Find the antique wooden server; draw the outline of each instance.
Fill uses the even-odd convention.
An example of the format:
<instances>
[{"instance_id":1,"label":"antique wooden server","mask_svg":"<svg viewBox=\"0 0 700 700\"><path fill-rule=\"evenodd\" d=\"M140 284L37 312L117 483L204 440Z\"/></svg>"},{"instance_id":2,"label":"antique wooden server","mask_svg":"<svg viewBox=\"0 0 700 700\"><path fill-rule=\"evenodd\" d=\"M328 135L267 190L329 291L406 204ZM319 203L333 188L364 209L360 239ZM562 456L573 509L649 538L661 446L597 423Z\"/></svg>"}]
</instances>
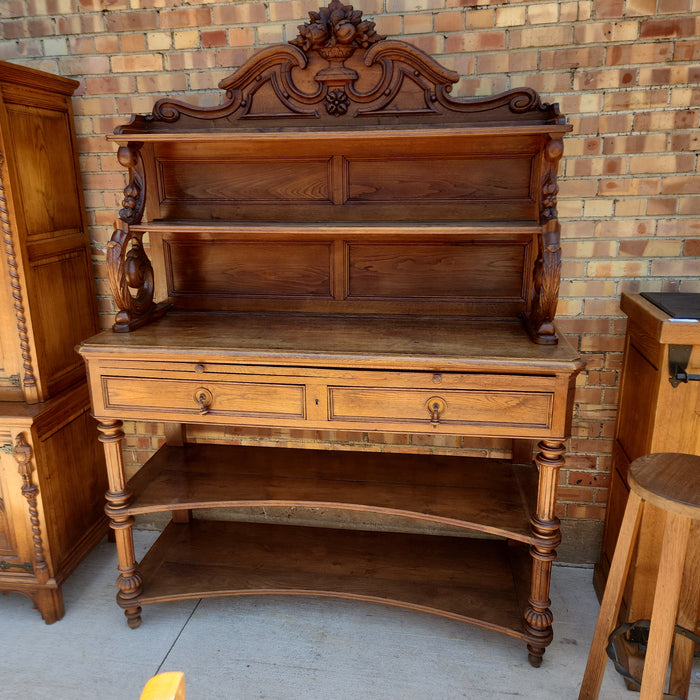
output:
<instances>
[{"instance_id":1,"label":"antique wooden server","mask_svg":"<svg viewBox=\"0 0 700 700\"><path fill-rule=\"evenodd\" d=\"M555 504L558 473L570 425L574 377L582 365L554 324L560 269L556 173L567 125L555 106L543 104L533 90L519 89L486 99L456 100L448 94L458 76L407 43L381 38L360 12L334 1L301 27L296 41L261 50L219 86L226 92L220 107L204 109L167 98L116 131L119 160L129 171L129 184L107 257L117 312L114 329L83 342L94 406L106 451L110 483L107 510L116 532L119 555L118 599L132 627L139 625L142 604L190 597L268 593L339 596L408 607L476 624L526 641L535 666L553 637L548 594L552 562L560 536ZM516 466L504 460L193 444L178 424L250 426L540 439L536 465ZM224 507L234 511L257 506L356 514L365 529L207 520L207 509ZM169 442L127 484L120 449L122 419L165 421ZM131 530L134 514L173 511L172 521L142 562L135 559ZM444 527L443 537L414 532L417 526ZM150 261L142 240L150 234Z\"/></svg>"}]
</instances>

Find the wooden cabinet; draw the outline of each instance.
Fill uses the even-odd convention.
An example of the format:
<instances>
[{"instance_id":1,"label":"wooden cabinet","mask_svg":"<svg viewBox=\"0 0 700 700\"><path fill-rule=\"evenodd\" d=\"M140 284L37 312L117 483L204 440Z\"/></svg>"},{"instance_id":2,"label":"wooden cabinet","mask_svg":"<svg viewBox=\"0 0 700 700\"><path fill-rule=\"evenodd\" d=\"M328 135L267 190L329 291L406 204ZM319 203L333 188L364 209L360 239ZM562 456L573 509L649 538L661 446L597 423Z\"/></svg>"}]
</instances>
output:
<instances>
[{"instance_id":1,"label":"wooden cabinet","mask_svg":"<svg viewBox=\"0 0 700 700\"><path fill-rule=\"evenodd\" d=\"M646 454L661 452L681 452L700 455L700 381L670 381L681 366L690 375L700 375L700 322L680 322L639 294L622 294L621 307L628 319L615 442L613 448L612 476L600 562L596 565L594 580L597 592L602 596L629 492L627 478L630 462ZM650 506L645 511L621 609L621 620L628 621L650 618L658 567L664 514Z\"/></svg>"},{"instance_id":2,"label":"wooden cabinet","mask_svg":"<svg viewBox=\"0 0 700 700\"><path fill-rule=\"evenodd\" d=\"M491 628L525 641L536 666L552 638L549 579L560 536L555 510L558 473L570 428L574 381L582 362L554 325L560 262L556 175L567 123L528 88L475 100L454 100L448 93L458 77L409 44L380 38L360 15L333 1L291 43L262 50L219 86L227 92L221 106L210 110L167 99L114 132L120 162L130 170L123 206L108 252L108 271L118 311L113 329L82 342L95 415L99 420L109 476L107 504L119 551L118 599L132 628L141 624L141 605L191 597L277 593L347 597L408 607ZM540 440L535 465L519 466L503 460L200 444L186 427L196 425L392 432ZM164 421L168 443L127 482L121 452L123 419ZM143 561L136 560L131 529L135 514L172 511L172 520ZM251 522L250 508L265 516L284 508L296 515L287 523ZM228 512L230 519L212 518L214 508Z\"/></svg>"},{"instance_id":3,"label":"wooden cabinet","mask_svg":"<svg viewBox=\"0 0 700 700\"><path fill-rule=\"evenodd\" d=\"M84 368L74 348L81 340L97 331L97 307L70 98L78 82L0 61L0 221L5 259L0 274L0 318L3 330L0 346L0 400L20 400L33 403L51 398L84 376Z\"/></svg>"},{"instance_id":4,"label":"wooden cabinet","mask_svg":"<svg viewBox=\"0 0 700 700\"><path fill-rule=\"evenodd\" d=\"M48 624L63 616L61 584L107 529L101 502L106 486L103 455L94 437L84 366L75 348L78 342L98 330L96 300L70 98L78 82L0 61L0 228L4 244L0 272L0 552L0 592L17 591L31 598Z\"/></svg>"}]
</instances>

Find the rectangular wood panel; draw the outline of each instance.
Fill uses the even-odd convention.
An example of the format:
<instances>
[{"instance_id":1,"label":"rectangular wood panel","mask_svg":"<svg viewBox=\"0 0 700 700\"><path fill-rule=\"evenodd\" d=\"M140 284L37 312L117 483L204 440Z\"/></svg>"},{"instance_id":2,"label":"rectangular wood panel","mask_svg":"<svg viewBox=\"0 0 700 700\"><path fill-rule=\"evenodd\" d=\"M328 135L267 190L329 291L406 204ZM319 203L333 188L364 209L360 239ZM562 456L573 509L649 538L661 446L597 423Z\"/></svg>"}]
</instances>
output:
<instances>
[{"instance_id":1,"label":"rectangular wood panel","mask_svg":"<svg viewBox=\"0 0 700 700\"><path fill-rule=\"evenodd\" d=\"M169 411L177 411L197 415L204 407L207 415L287 417L303 419L305 415L305 389L304 385L267 383L253 381L229 382L212 382L203 377L201 381L192 381L106 376L102 380L105 403L108 408L136 409L142 412L164 415Z\"/></svg>"},{"instance_id":2,"label":"rectangular wood panel","mask_svg":"<svg viewBox=\"0 0 700 700\"><path fill-rule=\"evenodd\" d=\"M547 428L551 423L553 396L547 393L510 392L445 390L438 387L434 389L409 389L333 386L329 388L329 419L347 421L381 420L411 423L429 424L433 415L433 404L437 403L438 409L436 424L469 424Z\"/></svg>"},{"instance_id":3,"label":"rectangular wood panel","mask_svg":"<svg viewBox=\"0 0 700 700\"><path fill-rule=\"evenodd\" d=\"M328 202L332 201L331 166L329 158L268 158L237 160L234 156L219 160L205 161L197 159L161 159L156 162L159 184L159 195L161 204L182 203L206 205L220 202L229 204L236 203L248 204L252 203L299 204L310 202Z\"/></svg>"},{"instance_id":4,"label":"rectangular wood panel","mask_svg":"<svg viewBox=\"0 0 700 700\"><path fill-rule=\"evenodd\" d=\"M399 298L455 300L466 298L523 299L524 267L528 257L526 245L421 244L374 244L350 243L347 247L348 298L382 299Z\"/></svg>"},{"instance_id":5,"label":"rectangular wood panel","mask_svg":"<svg viewBox=\"0 0 700 700\"><path fill-rule=\"evenodd\" d=\"M212 296L258 298L318 297L329 299L332 295L331 285L332 245L326 242L308 243L269 240L257 242L239 242L228 240L210 240L205 247L200 241L164 240L165 267L168 280L168 293L173 296L194 295L200 297Z\"/></svg>"},{"instance_id":6,"label":"rectangular wood panel","mask_svg":"<svg viewBox=\"0 0 700 700\"><path fill-rule=\"evenodd\" d=\"M494 157L481 159L439 153L416 158L396 157L384 159L347 157L347 200L354 203L363 202L457 202L461 204L465 200L483 200L495 203L502 200L532 203L531 180L533 165L533 156L529 154L510 157Z\"/></svg>"},{"instance_id":7,"label":"rectangular wood panel","mask_svg":"<svg viewBox=\"0 0 700 700\"><path fill-rule=\"evenodd\" d=\"M74 349L77 344L96 331L96 321L94 315L93 289L88 276L91 272L91 262L87 257L84 247L65 252L59 257L43 259L32 264L35 297L41 300L41 312L34 315L35 331L43 341L37 345L36 351L44 371L44 378L52 390L56 389L55 382L61 382L70 372L81 378L84 374L84 368Z\"/></svg>"},{"instance_id":8,"label":"rectangular wood panel","mask_svg":"<svg viewBox=\"0 0 700 700\"><path fill-rule=\"evenodd\" d=\"M17 191L15 198L16 205L21 207L27 238L49 238L66 230L80 230L82 226L81 204L77 181L74 175L74 159L72 151L71 128L69 118L65 112L12 104L7 110L9 133L15 154Z\"/></svg>"}]
</instances>

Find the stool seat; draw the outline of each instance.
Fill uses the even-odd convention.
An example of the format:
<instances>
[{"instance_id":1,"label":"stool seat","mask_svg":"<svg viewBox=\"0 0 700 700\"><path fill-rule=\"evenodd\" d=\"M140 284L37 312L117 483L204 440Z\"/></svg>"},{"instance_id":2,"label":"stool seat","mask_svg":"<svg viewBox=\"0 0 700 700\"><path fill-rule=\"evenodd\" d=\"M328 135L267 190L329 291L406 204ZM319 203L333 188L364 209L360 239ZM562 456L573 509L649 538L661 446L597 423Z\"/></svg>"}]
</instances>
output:
<instances>
[{"instance_id":1,"label":"stool seat","mask_svg":"<svg viewBox=\"0 0 700 700\"><path fill-rule=\"evenodd\" d=\"M678 453L656 453L639 458L631 464L628 480L630 491L606 585L578 700L594 700L598 697L607 661L606 650L609 636L616 627L623 593L644 507L648 504L666 512L666 518L639 700L659 700L663 695L675 626L695 628L700 610L700 465L700 456ZM677 697L687 698L694 647L692 640L680 635L676 638L669 688ZM692 548L688 550L692 531Z\"/></svg>"},{"instance_id":2,"label":"stool seat","mask_svg":"<svg viewBox=\"0 0 700 700\"><path fill-rule=\"evenodd\" d=\"M631 466L628 481L630 488L638 493L644 500L652 503L663 510L676 512L691 518L700 518L700 456L681 453L658 453L644 456L634 461Z\"/></svg>"}]
</instances>

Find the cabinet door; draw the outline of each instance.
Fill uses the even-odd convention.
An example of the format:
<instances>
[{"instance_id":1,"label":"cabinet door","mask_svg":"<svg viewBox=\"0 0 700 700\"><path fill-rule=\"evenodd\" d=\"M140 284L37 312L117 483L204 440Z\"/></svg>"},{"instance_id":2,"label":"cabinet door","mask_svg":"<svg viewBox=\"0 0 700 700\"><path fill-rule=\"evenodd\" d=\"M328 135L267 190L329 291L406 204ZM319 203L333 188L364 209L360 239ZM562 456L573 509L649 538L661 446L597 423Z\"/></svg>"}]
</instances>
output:
<instances>
[{"instance_id":1,"label":"cabinet door","mask_svg":"<svg viewBox=\"0 0 700 700\"><path fill-rule=\"evenodd\" d=\"M30 519L28 503L22 493L22 478L19 472L18 465L13 455L13 438L10 431L0 425L0 579L10 577L14 579L33 576L34 572L32 558L31 537L28 531Z\"/></svg>"}]
</instances>

